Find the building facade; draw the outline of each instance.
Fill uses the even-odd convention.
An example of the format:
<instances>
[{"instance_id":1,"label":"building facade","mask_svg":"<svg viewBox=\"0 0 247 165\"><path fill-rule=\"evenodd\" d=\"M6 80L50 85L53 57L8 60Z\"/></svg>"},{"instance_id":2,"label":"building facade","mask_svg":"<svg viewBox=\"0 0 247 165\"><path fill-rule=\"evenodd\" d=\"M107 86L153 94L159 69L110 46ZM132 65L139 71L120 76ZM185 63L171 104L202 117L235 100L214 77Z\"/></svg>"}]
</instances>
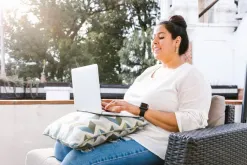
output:
<instances>
[{"instance_id":1,"label":"building facade","mask_svg":"<svg viewBox=\"0 0 247 165\"><path fill-rule=\"evenodd\" d=\"M220 0L209 10L201 17L199 19L199 14L207 7L216 0L160 0L159 2L161 10L161 19L167 19L171 16L177 14L182 15L185 19L188 25L187 31L189 35L191 46L192 63L205 75L212 85L238 85L239 88L243 88L244 84L244 80L247 61L247 52L245 49L247 43L244 36L247 36L247 31L242 29L247 29L247 0Z\"/></svg>"}]
</instances>

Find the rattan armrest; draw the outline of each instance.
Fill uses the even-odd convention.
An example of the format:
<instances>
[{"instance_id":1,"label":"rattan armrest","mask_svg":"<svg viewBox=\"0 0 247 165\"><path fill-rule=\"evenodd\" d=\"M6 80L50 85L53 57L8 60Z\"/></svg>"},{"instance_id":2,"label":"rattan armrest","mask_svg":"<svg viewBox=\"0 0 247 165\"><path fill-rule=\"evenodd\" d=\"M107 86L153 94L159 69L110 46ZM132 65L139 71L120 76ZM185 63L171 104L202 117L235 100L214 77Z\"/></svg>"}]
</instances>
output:
<instances>
[{"instance_id":1,"label":"rattan armrest","mask_svg":"<svg viewBox=\"0 0 247 165\"><path fill-rule=\"evenodd\" d=\"M172 133L169 138L169 142L165 159L165 165L224 165L238 165L247 164L247 124L227 124L221 126L185 132L179 133Z\"/></svg>"},{"instance_id":2,"label":"rattan armrest","mask_svg":"<svg viewBox=\"0 0 247 165\"><path fill-rule=\"evenodd\" d=\"M225 112L225 124L227 124L234 123L235 113L235 106L233 105L226 105Z\"/></svg>"}]
</instances>

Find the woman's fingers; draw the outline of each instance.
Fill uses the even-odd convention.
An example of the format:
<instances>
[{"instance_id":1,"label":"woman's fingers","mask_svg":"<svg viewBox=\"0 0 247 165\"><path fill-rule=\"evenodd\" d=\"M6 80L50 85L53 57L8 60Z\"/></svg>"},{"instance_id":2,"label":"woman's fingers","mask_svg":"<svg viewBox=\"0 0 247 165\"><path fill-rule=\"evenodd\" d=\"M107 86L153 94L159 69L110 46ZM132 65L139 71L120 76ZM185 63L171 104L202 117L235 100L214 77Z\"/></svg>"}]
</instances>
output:
<instances>
[{"instance_id":1,"label":"woman's fingers","mask_svg":"<svg viewBox=\"0 0 247 165\"><path fill-rule=\"evenodd\" d=\"M104 107L110 103L102 101L101 104L103 107Z\"/></svg>"},{"instance_id":2,"label":"woman's fingers","mask_svg":"<svg viewBox=\"0 0 247 165\"><path fill-rule=\"evenodd\" d=\"M103 109L108 110L106 111L116 112L118 113L124 110L127 110L129 104L127 102L123 101L115 100L110 101L112 102L108 102L102 101L102 105Z\"/></svg>"},{"instance_id":3,"label":"woman's fingers","mask_svg":"<svg viewBox=\"0 0 247 165\"><path fill-rule=\"evenodd\" d=\"M106 108L104 107L106 106L114 100L108 99L103 99L105 100L101 100L101 103L102 107Z\"/></svg>"},{"instance_id":4,"label":"woman's fingers","mask_svg":"<svg viewBox=\"0 0 247 165\"><path fill-rule=\"evenodd\" d=\"M106 110L112 112L116 113L120 113L122 111L122 107L120 106L114 106L109 108Z\"/></svg>"},{"instance_id":5,"label":"woman's fingers","mask_svg":"<svg viewBox=\"0 0 247 165\"><path fill-rule=\"evenodd\" d=\"M105 106L105 109L109 109L110 107L117 106L117 101L112 100L112 101Z\"/></svg>"},{"instance_id":6,"label":"woman's fingers","mask_svg":"<svg viewBox=\"0 0 247 165\"><path fill-rule=\"evenodd\" d=\"M102 102L110 103L112 100L113 99L103 99Z\"/></svg>"}]
</instances>

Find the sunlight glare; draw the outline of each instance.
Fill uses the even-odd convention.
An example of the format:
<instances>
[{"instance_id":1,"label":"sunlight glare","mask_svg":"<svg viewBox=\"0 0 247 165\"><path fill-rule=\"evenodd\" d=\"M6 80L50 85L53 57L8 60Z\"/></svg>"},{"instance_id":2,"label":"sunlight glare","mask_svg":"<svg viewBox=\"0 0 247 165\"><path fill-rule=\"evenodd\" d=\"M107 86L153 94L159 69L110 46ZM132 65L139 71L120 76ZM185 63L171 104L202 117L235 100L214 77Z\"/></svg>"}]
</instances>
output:
<instances>
[{"instance_id":1,"label":"sunlight glare","mask_svg":"<svg viewBox=\"0 0 247 165\"><path fill-rule=\"evenodd\" d=\"M0 8L5 9L9 9L14 8L18 6L19 6L20 2L20 0L0 0Z\"/></svg>"}]
</instances>

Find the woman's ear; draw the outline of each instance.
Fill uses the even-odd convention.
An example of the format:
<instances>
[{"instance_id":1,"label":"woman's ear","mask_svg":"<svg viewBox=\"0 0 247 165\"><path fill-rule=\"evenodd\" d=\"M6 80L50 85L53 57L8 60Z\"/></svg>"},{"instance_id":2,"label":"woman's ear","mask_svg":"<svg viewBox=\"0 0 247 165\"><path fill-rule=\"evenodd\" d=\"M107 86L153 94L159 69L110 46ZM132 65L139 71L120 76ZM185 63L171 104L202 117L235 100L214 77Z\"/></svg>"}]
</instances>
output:
<instances>
[{"instance_id":1,"label":"woman's ear","mask_svg":"<svg viewBox=\"0 0 247 165\"><path fill-rule=\"evenodd\" d=\"M179 36L177 36L175 40L176 46L177 47L179 47L181 42L181 39L183 39Z\"/></svg>"}]
</instances>

